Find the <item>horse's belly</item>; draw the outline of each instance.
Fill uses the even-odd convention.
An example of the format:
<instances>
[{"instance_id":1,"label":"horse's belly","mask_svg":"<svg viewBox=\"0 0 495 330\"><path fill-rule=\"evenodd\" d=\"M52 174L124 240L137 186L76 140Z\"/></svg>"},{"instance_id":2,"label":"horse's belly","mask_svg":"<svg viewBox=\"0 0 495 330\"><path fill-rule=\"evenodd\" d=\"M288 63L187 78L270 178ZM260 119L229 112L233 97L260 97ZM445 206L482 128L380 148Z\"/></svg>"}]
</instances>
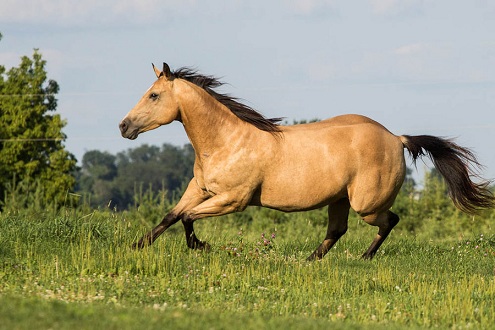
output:
<instances>
[{"instance_id":1,"label":"horse's belly","mask_svg":"<svg viewBox=\"0 0 495 330\"><path fill-rule=\"evenodd\" d=\"M303 169L296 167L295 168L281 172L275 178L266 180L263 184L256 199L259 205L287 212L308 210L318 208L327 205L333 201L337 200L346 196L347 192L347 188L341 177L336 177L332 175L332 171L325 171L322 169Z\"/></svg>"}]
</instances>

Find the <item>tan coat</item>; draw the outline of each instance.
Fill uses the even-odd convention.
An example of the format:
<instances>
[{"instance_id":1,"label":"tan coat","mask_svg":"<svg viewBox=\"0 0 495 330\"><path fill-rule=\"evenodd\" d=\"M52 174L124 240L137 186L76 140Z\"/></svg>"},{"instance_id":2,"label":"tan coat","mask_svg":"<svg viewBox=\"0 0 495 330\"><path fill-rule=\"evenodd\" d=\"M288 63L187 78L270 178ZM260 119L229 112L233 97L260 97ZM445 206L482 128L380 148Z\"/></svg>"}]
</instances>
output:
<instances>
[{"instance_id":1,"label":"tan coat","mask_svg":"<svg viewBox=\"0 0 495 330\"><path fill-rule=\"evenodd\" d=\"M315 123L289 126L279 126L232 98L212 91L220 83L212 77L199 75L191 71L172 73L165 63L162 72L154 67L158 79L120 123L121 135L134 140L139 134L177 120L182 123L196 153L194 176L180 201L155 229L143 237L136 246L141 247L152 242L173 223L182 220L186 231L186 241L191 248L206 248L207 244L197 239L192 224L197 219L244 210L248 205L257 205L288 212L307 210L329 205L329 223L326 238L309 259L321 258L346 231L349 208L353 208L367 223L380 227L377 236L363 257L371 259L399 219L390 209L405 178L404 147L411 151L414 159L426 153L440 164L439 169L446 178L454 201L462 209L469 211L479 207L493 207L493 197L486 188L487 183L475 184L469 178L468 162L478 164L471 152L450 141L430 136L395 136L379 123L360 115L343 115ZM459 186L459 177L465 186Z\"/></svg>"}]
</instances>

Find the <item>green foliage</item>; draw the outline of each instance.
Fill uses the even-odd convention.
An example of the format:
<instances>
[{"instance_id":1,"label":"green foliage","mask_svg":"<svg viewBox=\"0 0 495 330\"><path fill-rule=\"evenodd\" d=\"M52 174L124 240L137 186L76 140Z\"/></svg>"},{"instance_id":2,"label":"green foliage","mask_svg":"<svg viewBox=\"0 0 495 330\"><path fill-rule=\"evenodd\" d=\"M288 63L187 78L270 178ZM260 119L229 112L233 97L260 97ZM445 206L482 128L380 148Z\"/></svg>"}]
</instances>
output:
<instances>
[{"instance_id":1,"label":"green foliage","mask_svg":"<svg viewBox=\"0 0 495 330\"><path fill-rule=\"evenodd\" d=\"M0 66L0 202L5 202L6 192L9 184L23 184L16 186L27 188L37 182L43 186L44 200L63 204L68 191L73 189L75 182L72 172L76 169L76 161L73 155L66 151L63 144L66 138L62 130L66 123L61 119L60 115L48 113L56 110L57 102L55 96L59 89L58 84L52 80L47 80L47 74L45 70L46 61L43 60L41 54L35 51L32 58L26 56L22 57L19 67L15 67L6 72L5 67ZM29 189L22 192L29 195Z\"/></svg>"},{"instance_id":2,"label":"green foliage","mask_svg":"<svg viewBox=\"0 0 495 330\"><path fill-rule=\"evenodd\" d=\"M314 118L309 120L305 119L299 120L294 119L292 123L289 123L286 119L282 124L287 126L288 125L293 125L304 124L318 122L322 120L318 118Z\"/></svg>"},{"instance_id":3,"label":"green foliage","mask_svg":"<svg viewBox=\"0 0 495 330\"><path fill-rule=\"evenodd\" d=\"M477 216L468 215L458 210L454 205L448 194L446 183L435 168L430 171L426 172L423 181L423 187L420 189L411 181L406 178L406 180L392 208L393 211L398 214L401 220L394 231L403 230L422 238L427 239L433 237L453 240L463 235L462 233L468 231L474 234L488 231L492 229L490 221L480 221L480 219L494 219L495 213L491 210L481 210Z\"/></svg>"},{"instance_id":4,"label":"green foliage","mask_svg":"<svg viewBox=\"0 0 495 330\"><path fill-rule=\"evenodd\" d=\"M85 153L83 157L81 172L78 179L79 184L78 189L80 193L89 195L92 206L99 206L110 205L119 209L123 209L133 206L141 205L143 198L152 199L156 196L162 196L158 199L174 199L175 194L183 189L184 185L192 178L192 172L194 161L194 151L189 144L181 148L165 143L161 148L154 146L145 145L113 155L109 153L96 150Z\"/></svg>"}]
</instances>

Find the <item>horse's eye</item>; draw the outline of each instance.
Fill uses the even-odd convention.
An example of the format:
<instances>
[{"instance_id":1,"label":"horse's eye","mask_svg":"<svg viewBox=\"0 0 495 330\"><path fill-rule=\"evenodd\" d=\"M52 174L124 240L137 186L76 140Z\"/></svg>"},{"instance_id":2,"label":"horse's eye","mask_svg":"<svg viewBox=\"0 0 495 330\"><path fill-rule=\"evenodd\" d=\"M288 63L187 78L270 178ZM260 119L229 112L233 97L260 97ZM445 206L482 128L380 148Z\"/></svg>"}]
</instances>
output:
<instances>
[{"instance_id":1,"label":"horse's eye","mask_svg":"<svg viewBox=\"0 0 495 330\"><path fill-rule=\"evenodd\" d=\"M149 97L151 99L154 101L158 99L159 95L156 93L151 93Z\"/></svg>"}]
</instances>

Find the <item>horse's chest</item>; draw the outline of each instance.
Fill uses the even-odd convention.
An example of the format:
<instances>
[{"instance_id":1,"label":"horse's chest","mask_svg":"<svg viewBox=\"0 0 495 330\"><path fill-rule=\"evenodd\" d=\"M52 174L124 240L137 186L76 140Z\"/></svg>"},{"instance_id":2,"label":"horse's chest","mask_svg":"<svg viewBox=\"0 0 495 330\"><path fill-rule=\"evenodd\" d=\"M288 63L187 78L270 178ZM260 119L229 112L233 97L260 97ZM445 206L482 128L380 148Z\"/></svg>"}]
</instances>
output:
<instances>
[{"instance_id":1,"label":"horse's chest","mask_svg":"<svg viewBox=\"0 0 495 330\"><path fill-rule=\"evenodd\" d=\"M241 191L245 189L252 189L252 187L256 185L259 180L256 170L247 164L243 164L227 162L205 162L201 168L201 171L197 177L199 186L206 192L211 195L215 195L231 191Z\"/></svg>"}]
</instances>

